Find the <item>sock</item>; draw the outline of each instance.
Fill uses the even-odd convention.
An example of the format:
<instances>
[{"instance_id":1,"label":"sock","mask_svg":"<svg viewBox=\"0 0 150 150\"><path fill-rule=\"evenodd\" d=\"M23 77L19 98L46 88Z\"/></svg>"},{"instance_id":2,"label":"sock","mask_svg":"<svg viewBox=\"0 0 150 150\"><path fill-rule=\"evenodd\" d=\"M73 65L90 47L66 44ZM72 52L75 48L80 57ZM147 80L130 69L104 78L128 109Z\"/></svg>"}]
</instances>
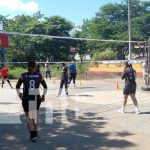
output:
<instances>
[{"instance_id":1,"label":"sock","mask_svg":"<svg viewBox=\"0 0 150 150\"><path fill-rule=\"evenodd\" d=\"M135 105L135 107L134 105L135 111L139 111L138 108L139 107Z\"/></svg>"},{"instance_id":2,"label":"sock","mask_svg":"<svg viewBox=\"0 0 150 150\"><path fill-rule=\"evenodd\" d=\"M36 137L38 137L37 132L38 131L34 131L35 138Z\"/></svg>"},{"instance_id":3,"label":"sock","mask_svg":"<svg viewBox=\"0 0 150 150\"><path fill-rule=\"evenodd\" d=\"M31 139L35 137L35 136L34 133L35 135L34 131L30 131L30 137Z\"/></svg>"},{"instance_id":4,"label":"sock","mask_svg":"<svg viewBox=\"0 0 150 150\"><path fill-rule=\"evenodd\" d=\"M121 109L124 111L125 109L125 104L124 106L123 104Z\"/></svg>"}]
</instances>

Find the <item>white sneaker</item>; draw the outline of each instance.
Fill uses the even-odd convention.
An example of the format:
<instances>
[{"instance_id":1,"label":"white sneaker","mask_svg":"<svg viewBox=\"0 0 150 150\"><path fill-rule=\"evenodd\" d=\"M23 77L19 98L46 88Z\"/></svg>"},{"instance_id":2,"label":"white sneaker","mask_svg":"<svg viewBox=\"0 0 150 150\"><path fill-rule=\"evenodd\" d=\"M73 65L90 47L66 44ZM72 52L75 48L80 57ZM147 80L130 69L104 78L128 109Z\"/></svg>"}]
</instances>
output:
<instances>
[{"instance_id":1,"label":"white sneaker","mask_svg":"<svg viewBox=\"0 0 150 150\"><path fill-rule=\"evenodd\" d=\"M33 137L35 138L31 138L31 142L37 142L38 138L39 137Z\"/></svg>"},{"instance_id":2,"label":"white sneaker","mask_svg":"<svg viewBox=\"0 0 150 150\"><path fill-rule=\"evenodd\" d=\"M136 106L135 108L135 112L136 114L140 114L140 112Z\"/></svg>"},{"instance_id":3,"label":"white sneaker","mask_svg":"<svg viewBox=\"0 0 150 150\"><path fill-rule=\"evenodd\" d=\"M118 112L123 113L125 113L124 108L123 110L122 108L118 110Z\"/></svg>"},{"instance_id":4,"label":"white sneaker","mask_svg":"<svg viewBox=\"0 0 150 150\"><path fill-rule=\"evenodd\" d=\"M136 115L137 114L140 114L140 111L139 110L135 110Z\"/></svg>"},{"instance_id":5,"label":"white sneaker","mask_svg":"<svg viewBox=\"0 0 150 150\"><path fill-rule=\"evenodd\" d=\"M59 94L55 97L59 97L61 95Z\"/></svg>"}]
</instances>

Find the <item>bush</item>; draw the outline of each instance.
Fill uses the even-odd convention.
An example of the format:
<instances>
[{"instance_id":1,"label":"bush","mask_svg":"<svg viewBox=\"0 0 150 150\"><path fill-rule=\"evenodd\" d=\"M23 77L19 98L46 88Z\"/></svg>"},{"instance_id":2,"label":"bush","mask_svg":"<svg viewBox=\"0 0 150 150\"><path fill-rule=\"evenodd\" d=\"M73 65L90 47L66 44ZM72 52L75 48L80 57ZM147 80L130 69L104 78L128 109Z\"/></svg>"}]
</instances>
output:
<instances>
[{"instance_id":1,"label":"bush","mask_svg":"<svg viewBox=\"0 0 150 150\"><path fill-rule=\"evenodd\" d=\"M18 79L21 75L22 73L28 71L26 69L19 67L15 67L17 68L12 68L14 69L10 70L9 78L12 79Z\"/></svg>"},{"instance_id":2,"label":"bush","mask_svg":"<svg viewBox=\"0 0 150 150\"><path fill-rule=\"evenodd\" d=\"M10 72L9 70L10 74L9 72L10 76L9 74L10 79L18 79L21 75L23 72L27 72L27 68L20 67L16 67L12 66L14 67L9 66ZM77 62L76 65L77 69L77 73L80 77L81 74L86 74L86 73L88 70L90 64L85 62ZM57 71L57 67L56 64L53 64L49 67L51 67L51 74L52 78L55 78L60 79L62 72L62 68L59 68ZM45 77L45 69L43 65L39 65L42 67L40 67L42 75Z\"/></svg>"},{"instance_id":3,"label":"bush","mask_svg":"<svg viewBox=\"0 0 150 150\"><path fill-rule=\"evenodd\" d=\"M116 59L116 55L115 52L110 49L106 49L106 50L100 53L101 52L95 52L93 56L93 58L95 61L108 60L112 60Z\"/></svg>"}]
</instances>

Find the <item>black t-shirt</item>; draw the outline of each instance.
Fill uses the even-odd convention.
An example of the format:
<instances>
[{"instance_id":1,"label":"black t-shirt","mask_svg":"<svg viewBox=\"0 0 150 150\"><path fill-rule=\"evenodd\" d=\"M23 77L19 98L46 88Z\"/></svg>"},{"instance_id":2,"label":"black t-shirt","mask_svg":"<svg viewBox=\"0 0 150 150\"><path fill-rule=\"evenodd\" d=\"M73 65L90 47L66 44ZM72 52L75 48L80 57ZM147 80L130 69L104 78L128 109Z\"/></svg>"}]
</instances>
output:
<instances>
[{"instance_id":1,"label":"black t-shirt","mask_svg":"<svg viewBox=\"0 0 150 150\"><path fill-rule=\"evenodd\" d=\"M133 68L129 68L129 67L125 69L122 75L122 79L125 79L125 83L135 83L136 73L136 72Z\"/></svg>"},{"instance_id":2,"label":"black t-shirt","mask_svg":"<svg viewBox=\"0 0 150 150\"><path fill-rule=\"evenodd\" d=\"M19 79L17 85L16 84L16 89L20 89L22 82L23 84L23 100L34 100L35 98L35 96L40 96L40 94L39 87L41 83L44 89L43 95L45 95L47 91L47 86L45 81L42 76L39 72L29 73L31 72L25 72L27 73L23 73Z\"/></svg>"},{"instance_id":3,"label":"black t-shirt","mask_svg":"<svg viewBox=\"0 0 150 150\"><path fill-rule=\"evenodd\" d=\"M61 78L63 79L67 79L68 77L68 67L66 66L62 68L62 73Z\"/></svg>"}]
</instances>

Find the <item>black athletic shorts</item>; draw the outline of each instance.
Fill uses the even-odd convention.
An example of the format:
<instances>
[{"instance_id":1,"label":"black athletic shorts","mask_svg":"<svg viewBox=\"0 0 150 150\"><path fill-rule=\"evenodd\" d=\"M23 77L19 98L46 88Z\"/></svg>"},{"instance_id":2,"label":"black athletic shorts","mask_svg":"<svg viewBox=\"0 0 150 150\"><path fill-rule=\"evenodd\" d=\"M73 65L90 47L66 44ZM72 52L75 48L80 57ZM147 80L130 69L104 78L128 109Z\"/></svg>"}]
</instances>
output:
<instances>
[{"instance_id":1,"label":"black athletic shorts","mask_svg":"<svg viewBox=\"0 0 150 150\"><path fill-rule=\"evenodd\" d=\"M35 110L39 110L41 103L41 98L36 99L38 100L28 100L26 99L22 100L22 105L24 112L27 112ZM29 107L29 105L30 105L30 106Z\"/></svg>"},{"instance_id":2,"label":"black athletic shorts","mask_svg":"<svg viewBox=\"0 0 150 150\"><path fill-rule=\"evenodd\" d=\"M135 94L136 92L136 83L134 82L132 83L125 83L124 90L123 89L123 94L126 95Z\"/></svg>"}]
</instances>

